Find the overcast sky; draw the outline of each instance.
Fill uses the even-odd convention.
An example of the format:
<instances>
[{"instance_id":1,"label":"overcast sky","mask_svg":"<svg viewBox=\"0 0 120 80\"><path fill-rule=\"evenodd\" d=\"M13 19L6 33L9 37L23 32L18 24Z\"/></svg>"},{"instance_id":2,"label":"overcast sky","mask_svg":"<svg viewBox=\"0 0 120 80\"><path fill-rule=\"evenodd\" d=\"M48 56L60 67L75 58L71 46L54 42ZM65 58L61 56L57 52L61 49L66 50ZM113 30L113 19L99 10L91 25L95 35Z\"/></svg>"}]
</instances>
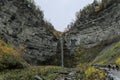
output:
<instances>
[{"instance_id":1,"label":"overcast sky","mask_svg":"<svg viewBox=\"0 0 120 80\"><path fill-rule=\"evenodd\" d=\"M64 30L70 22L72 22L75 18L75 13L81 9L88 4L93 2L93 0L35 0L36 4L41 7L41 10L43 10L45 19L46 19L52 23L55 28L56 29L60 31L64 31Z\"/></svg>"}]
</instances>

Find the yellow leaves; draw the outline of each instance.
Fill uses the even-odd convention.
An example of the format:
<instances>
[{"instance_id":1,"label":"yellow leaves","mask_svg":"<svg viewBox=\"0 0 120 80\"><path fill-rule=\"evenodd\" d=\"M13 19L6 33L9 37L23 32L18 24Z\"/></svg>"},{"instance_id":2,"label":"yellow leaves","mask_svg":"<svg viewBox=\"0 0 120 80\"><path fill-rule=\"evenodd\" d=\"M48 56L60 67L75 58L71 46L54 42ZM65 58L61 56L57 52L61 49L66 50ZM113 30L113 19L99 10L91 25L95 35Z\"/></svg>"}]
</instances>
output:
<instances>
[{"instance_id":1,"label":"yellow leaves","mask_svg":"<svg viewBox=\"0 0 120 80\"><path fill-rule=\"evenodd\" d=\"M105 78L105 73L101 71L100 71L99 75L101 79Z\"/></svg>"},{"instance_id":2,"label":"yellow leaves","mask_svg":"<svg viewBox=\"0 0 120 80\"><path fill-rule=\"evenodd\" d=\"M118 65L120 65L120 57L116 59L115 63Z\"/></svg>"},{"instance_id":3,"label":"yellow leaves","mask_svg":"<svg viewBox=\"0 0 120 80\"><path fill-rule=\"evenodd\" d=\"M95 6L95 12L99 12L100 10L100 6Z\"/></svg>"},{"instance_id":4,"label":"yellow leaves","mask_svg":"<svg viewBox=\"0 0 120 80\"><path fill-rule=\"evenodd\" d=\"M6 44L2 41L0 39L0 53L4 54L8 54L13 52L14 50L11 48L6 45L8 44Z\"/></svg>"},{"instance_id":5,"label":"yellow leaves","mask_svg":"<svg viewBox=\"0 0 120 80\"><path fill-rule=\"evenodd\" d=\"M86 76L87 79L98 80L96 79L104 80L105 76L105 75L104 71L99 70L93 67L89 67L85 72Z\"/></svg>"},{"instance_id":6,"label":"yellow leaves","mask_svg":"<svg viewBox=\"0 0 120 80\"><path fill-rule=\"evenodd\" d=\"M63 33L59 31L55 30L50 30L55 37L57 38L61 37Z\"/></svg>"},{"instance_id":7,"label":"yellow leaves","mask_svg":"<svg viewBox=\"0 0 120 80\"><path fill-rule=\"evenodd\" d=\"M7 45L4 41L0 40L0 55L8 55L19 56L20 55L18 51L13 48L13 47L8 44Z\"/></svg>"},{"instance_id":8,"label":"yellow leaves","mask_svg":"<svg viewBox=\"0 0 120 80\"><path fill-rule=\"evenodd\" d=\"M5 45L4 41L0 40L0 46L4 46Z\"/></svg>"},{"instance_id":9,"label":"yellow leaves","mask_svg":"<svg viewBox=\"0 0 120 80\"><path fill-rule=\"evenodd\" d=\"M5 44L6 45L0 45L0 53L4 54L5 55L11 54L15 52L15 50L11 47L10 47ZM1 44L2 44L2 43L1 42Z\"/></svg>"},{"instance_id":10,"label":"yellow leaves","mask_svg":"<svg viewBox=\"0 0 120 80\"><path fill-rule=\"evenodd\" d=\"M86 77L92 76L91 75L91 74L96 72L96 69L94 67L90 67L85 71Z\"/></svg>"},{"instance_id":11,"label":"yellow leaves","mask_svg":"<svg viewBox=\"0 0 120 80\"><path fill-rule=\"evenodd\" d=\"M14 49L12 48L7 47L3 47L2 50L3 53L6 54L14 53Z\"/></svg>"}]
</instances>

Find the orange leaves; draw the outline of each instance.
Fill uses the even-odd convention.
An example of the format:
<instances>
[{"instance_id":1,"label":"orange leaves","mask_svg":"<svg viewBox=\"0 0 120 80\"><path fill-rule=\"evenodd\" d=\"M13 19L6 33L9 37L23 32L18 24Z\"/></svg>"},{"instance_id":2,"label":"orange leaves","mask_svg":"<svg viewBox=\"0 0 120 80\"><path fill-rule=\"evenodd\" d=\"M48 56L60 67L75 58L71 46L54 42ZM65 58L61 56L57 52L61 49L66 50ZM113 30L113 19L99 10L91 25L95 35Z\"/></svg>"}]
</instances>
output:
<instances>
[{"instance_id":1,"label":"orange leaves","mask_svg":"<svg viewBox=\"0 0 120 80\"><path fill-rule=\"evenodd\" d=\"M7 55L20 56L19 52L14 49L13 47L8 44L7 45L4 41L0 40L0 55Z\"/></svg>"},{"instance_id":2,"label":"orange leaves","mask_svg":"<svg viewBox=\"0 0 120 80\"><path fill-rule=\"evenodd\" d=\"M10 54L15 52L15 50L4 42L0 40L0 53L3 54L7 54L5 55Z\"/></svg>"},{"instance_id":3,"label":"orange leaves","mask_svg":"<svg viewBox=\"0 0 120 80\"><path fill-rule=\"evenodd\" d=\"M12 48L7 47L3 47L2 49L2 53L7 54L9 54L14 53L14 49Z\"/></svg>"}]
</instances>

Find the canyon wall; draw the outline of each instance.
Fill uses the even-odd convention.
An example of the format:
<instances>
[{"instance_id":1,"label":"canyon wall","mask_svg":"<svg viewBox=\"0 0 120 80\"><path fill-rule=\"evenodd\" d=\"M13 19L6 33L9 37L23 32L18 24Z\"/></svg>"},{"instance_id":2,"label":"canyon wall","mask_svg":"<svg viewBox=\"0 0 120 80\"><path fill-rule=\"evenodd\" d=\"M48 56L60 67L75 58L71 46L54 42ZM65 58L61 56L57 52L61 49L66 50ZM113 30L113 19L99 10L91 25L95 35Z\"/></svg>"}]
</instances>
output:
<instances>
[{"instance_id":1,"label":"canyon wall","mask_svg":"<svg viewBox=\"0 0 120 80\"><path fill-rule=\"evenodd\" d=\"M55 36L49 31L46 24L44 20L44 16L42 11L37 8L36 7L34 4L29 2L30 1L24 0L0 0L0 38L8 43L13 44L13 45L17 50L19 47L20 46L25 47L25 52L22 54L24 58L28 63L33 64L41 64L39 65L46 64L50 64L49 58L50 60L54 54L55 56L56 52L57 40ZM48 61L49 61L49 63L45 62Z\"/></svg>"}]
</instances>

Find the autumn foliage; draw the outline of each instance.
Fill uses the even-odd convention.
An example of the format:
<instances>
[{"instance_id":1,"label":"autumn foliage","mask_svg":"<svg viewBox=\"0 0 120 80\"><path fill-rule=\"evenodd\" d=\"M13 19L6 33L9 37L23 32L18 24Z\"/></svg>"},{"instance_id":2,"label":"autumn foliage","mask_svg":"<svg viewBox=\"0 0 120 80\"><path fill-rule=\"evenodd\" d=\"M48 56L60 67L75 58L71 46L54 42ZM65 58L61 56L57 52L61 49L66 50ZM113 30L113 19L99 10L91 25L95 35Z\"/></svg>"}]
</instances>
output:
<instances>
[{"instance_id":1,"label":"autumn foliage","mask_svg":"<svg viewBox=\"0 0 120 80\"><path fill-rule=\"evenodd\" d=\"M11 54L15 56L20 56L18 52L11 46L10 45L5 43L4 41L0 40L0 53L3 55L10 55Z\"/></svg>"},{"instance_id":2,"label":"autumn foliage","mask_svg":"<svg viewBox=\"0 0 120 80\"><path fill-rule=\"evenodd\" d=\"M88 69L86 69L85 74L86 74L86 78L88 78L85 80L105 80L105 75L104 71L102 71L93 67L88 67Z\"/></svg>"},{"instance_id":3,"label":"autumn foliage","mask_svg":"<svg viewBox=\"0 0 120 80\"><path fill-rule=\"evenodd\" d=\"M120 66L120 57L116 59L115 63Z\"/></svg>"},{"instance_id":4,"label":"autumn foliage","mask_svg":"<svg viewBox=\"0 0 120 80\"><path fill-rule=\"evenodd\" d=\"M26 63L21 57L19 51L15 50L10 44L6 44L4 41L0 40L0 70L8 69L21 68L25 66L26 64Z\"/></svg>"}]
</instances>

